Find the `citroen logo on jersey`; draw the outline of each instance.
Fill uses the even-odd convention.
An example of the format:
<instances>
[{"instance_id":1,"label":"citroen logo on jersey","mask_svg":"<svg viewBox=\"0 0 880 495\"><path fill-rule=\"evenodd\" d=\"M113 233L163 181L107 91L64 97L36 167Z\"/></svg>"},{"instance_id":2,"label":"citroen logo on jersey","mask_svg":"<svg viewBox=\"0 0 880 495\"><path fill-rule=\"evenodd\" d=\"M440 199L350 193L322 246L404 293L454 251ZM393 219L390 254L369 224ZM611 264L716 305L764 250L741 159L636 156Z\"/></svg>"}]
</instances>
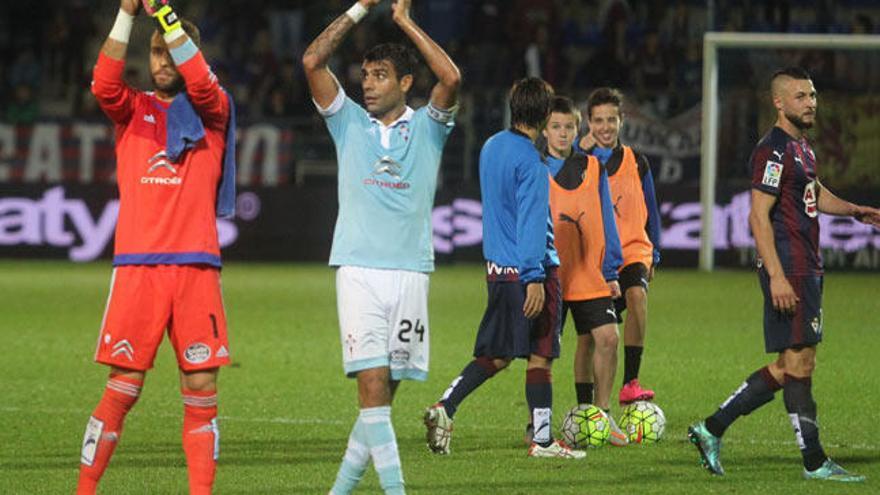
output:
<instances>
[{"instance_id":1,"label":"citroen logo on jersey","mask_svg":"<svg viewBox=\"0 0 880 495\"><path fill-rule=\"evenodd\" d=\"M402 165L387 155L385 155L373 164L373 171L372 175L376 176L385 173L399 180L402 169Z\"/></svg>"},{"instance_id":2,"label":"citroen logo on jersey","mask_svg":"<svg viewBox=\"0 0 880 495\"><path fill-rule=\"evenodd\" d=\"M175 177L147 176L142 176L140 182L143 184L150 184L166 186L179 186L182 182L182 178L177 176L177 171L167 159L167 155L165 150L161 150L148 159L149 167L146 174L152 174L158 170L164 169L171 173Z\"/></svg>"},{"instance_id":3,"label":"citroen logo on jersey","mask_svg":"<svg viewBox=\"0 0 880 495\"><path fill-rule=\"evenodd\" d=\"M163 167L170 171L172 174L176 175L177 173L176 169L167 160L167 155L165 150L161 150L150 158L147 162L152 166L148 169L148 173L153 173L157 168Z\"/></svg>"},{"instance_id":4,"label":"citroen logo on jersey","mask_svg":"<svg viewBox=\"0 0 880 495\"><path fill-rule=\"evenodd\" d=\"M411 187L411 183L401 180L402 165L386 154L372 165L373 170L372 175L363 179L363 183L368 186L376 186L382 188L401 190L405 190ZM376 177L386 174L392 178L388 179Z\"/></svg>"}]
</instances>

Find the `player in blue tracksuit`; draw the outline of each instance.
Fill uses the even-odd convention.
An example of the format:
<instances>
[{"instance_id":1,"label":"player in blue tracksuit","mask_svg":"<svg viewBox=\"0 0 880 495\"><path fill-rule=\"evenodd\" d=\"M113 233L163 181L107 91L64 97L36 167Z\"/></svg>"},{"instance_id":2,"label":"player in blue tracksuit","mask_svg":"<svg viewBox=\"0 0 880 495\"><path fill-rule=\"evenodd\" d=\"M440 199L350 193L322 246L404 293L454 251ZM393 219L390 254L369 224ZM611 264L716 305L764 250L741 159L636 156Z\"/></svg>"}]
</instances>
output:
<instances>
[{"instance_id":1,"label":"player in blue tracksuit","mask_svg":"<svg viewBox=\"0 0 880 495\"><path fill-rule=\"evenodd\" d=\"M510 94L512 128L495 134L484 144L480 157L480 175L483 206L483 250L487 265L488 302L476 339L474 358L452 382L439 401L425 412L428 447L435 453L448 454L454 413L465 398L515 358L527 358L526 396L534 426L534 437L527 454L534 457L583 458L584 452L573 450L562 442L553 440L551 417L552 402L551 363L559 354L560 319L562 306L560 283L556 271L559 261L555 248L549 206L549 174L534 143L549 113L553 91L547 83L537 78L526 78L515 83Z\"/></svg>"}]
</instances>

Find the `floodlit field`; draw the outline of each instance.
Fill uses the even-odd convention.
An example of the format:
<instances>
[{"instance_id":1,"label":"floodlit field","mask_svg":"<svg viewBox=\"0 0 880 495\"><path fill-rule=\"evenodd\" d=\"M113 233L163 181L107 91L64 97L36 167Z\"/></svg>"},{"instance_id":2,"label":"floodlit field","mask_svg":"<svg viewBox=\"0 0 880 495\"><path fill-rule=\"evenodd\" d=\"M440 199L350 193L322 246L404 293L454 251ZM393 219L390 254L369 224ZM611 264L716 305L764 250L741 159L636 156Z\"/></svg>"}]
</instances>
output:
<instances>
[{"instance_id":1,"label":"floodlit field","mask_svg":"<svg viewBox=\"0 0 880 495\"><path fill-rule=\"evenodd\" d=\"M433 277L430 296L432 361L428 383L404 383L397 396L393 417L409 494L453 494L714 493L876 493L880 484L880 396L880 307L878 274L829 274L825 284L825 343L821 344L814 386L825 449L844 466L868 476L867 485L848 487L801 481L800 457L781 397L735 425L728 432L722 458L728 475L715 479L700 467L695 449L685 441L686 425L710 413L746 376L766 362L761 333L761 304L756 276L747 272L702 273L660 270L650 295L648 342L642 368L642 383L655 389L668 421L666 435L660 445L594 449L583 462L527 459L521 437L526 420L523 362L496 376L464 403L457 414L451 457L433 456L425 447L421 415L468 361L485 300L485 286L479 265L441 266ZM220 372L221 453L215 490L217 494L326 493L332 482L357 410L354 381L342 378L332 269L316 265L252 264L230 263L223 273L233 364ZM4 261L0 265L0 494L71 494L75 487L81 439L89 414L101 395L107 372L91 361L110 280L110 265ZM180 438L182 407L171 347L165 342L140 401L129 416L121 442L102 484L102 494L185 494L186 476ZM575 403L571 372L574 329L570 325L563 339L563 356L555 366L554 423ZM371 469L360 486L363 493L379 492L377 478Z\"/></svg>"}]
</instances>

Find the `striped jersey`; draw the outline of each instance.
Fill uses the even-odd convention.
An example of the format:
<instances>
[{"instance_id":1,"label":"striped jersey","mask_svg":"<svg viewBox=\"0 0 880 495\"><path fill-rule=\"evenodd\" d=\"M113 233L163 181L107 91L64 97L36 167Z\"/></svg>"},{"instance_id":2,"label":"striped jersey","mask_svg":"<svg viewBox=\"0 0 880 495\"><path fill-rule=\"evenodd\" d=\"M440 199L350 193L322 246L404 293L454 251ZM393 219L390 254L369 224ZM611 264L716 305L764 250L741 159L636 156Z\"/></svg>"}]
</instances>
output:
<instances>
[{"instance_id":1,"label":"striped jersey","mask_svg":"<svg viewBox=\"0 0 880 495\"><path fill-rule=\"evenodd\" d=\"M823 264L819 249L818 190L815 154L805 138L795 139L780 128L774 128L760 140L753 152L750 161L752 172L751 187L777 197L777 201L770 211L770 218L774 234L775 247L786 275L822 275Z\"/></svg>"}]
</instances>

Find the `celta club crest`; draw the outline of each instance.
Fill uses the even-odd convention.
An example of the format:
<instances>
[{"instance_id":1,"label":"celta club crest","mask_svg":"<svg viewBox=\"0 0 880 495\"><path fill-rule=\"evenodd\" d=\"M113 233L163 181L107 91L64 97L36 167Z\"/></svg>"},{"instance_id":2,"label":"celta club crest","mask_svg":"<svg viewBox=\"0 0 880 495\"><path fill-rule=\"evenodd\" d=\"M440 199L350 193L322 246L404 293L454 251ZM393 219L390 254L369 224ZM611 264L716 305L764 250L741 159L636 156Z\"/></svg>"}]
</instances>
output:
<instances>
[{"instance_id":1,"label":"celta club crest","mask_svg":"<svg viewBox=\"0 0 880 495\"><path fill-rule=\"evenodd\" d=\"M150 158L147 162L152 166L148 169L148 173L153 173L157 169L161 167L165 168L175 175L178 174L176 170L167 159L167 155L165 150L161 150Z\"/></svg>"},{"instance_id":2,"label":"celta club crest","mask_svg":"<svg viewBox=\"0 0 880 495\"><path fill-rule=\"evenodd\" d=\"M373 176L379 175L386 173L392 177L398 179L401 177L402 165L387 155L385 155L373 164Z\"/></svg>"}]
</instances>

